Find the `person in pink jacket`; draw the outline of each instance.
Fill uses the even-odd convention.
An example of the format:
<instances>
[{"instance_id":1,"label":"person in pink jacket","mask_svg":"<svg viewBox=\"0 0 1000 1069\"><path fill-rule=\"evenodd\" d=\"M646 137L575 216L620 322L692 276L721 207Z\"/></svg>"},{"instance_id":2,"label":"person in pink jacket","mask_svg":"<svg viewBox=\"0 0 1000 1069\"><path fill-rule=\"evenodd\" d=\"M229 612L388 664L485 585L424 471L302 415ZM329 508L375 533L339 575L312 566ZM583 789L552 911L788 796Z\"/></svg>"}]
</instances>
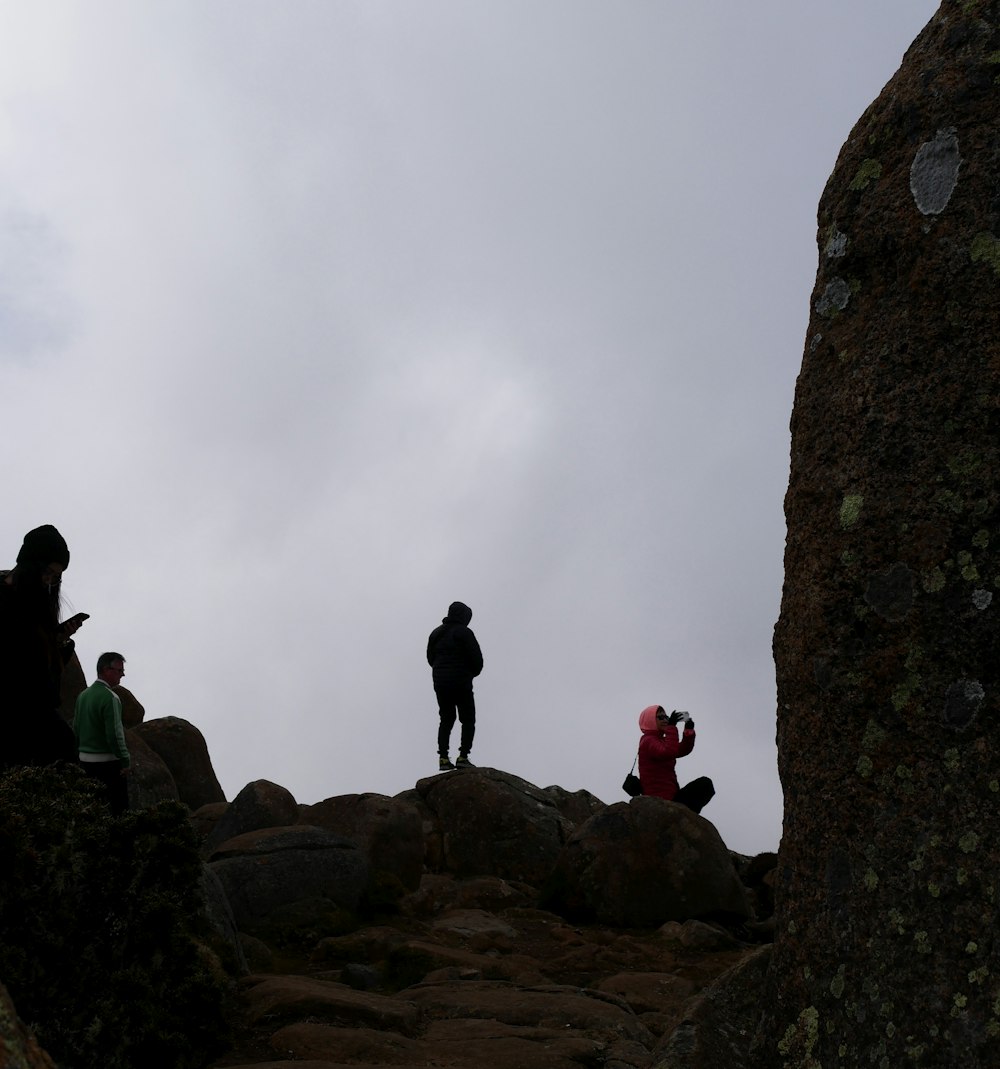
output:
<instances>
[{"instance_id":1,"label":"person in pink jacket","mask_svg":"<svg viewBox=\"0 0 1000 1069\"><path fill-rule=\"evenodd\" d=\"M713 782L706 777L700 777L680 789L675 770L676 760L691 753L694 747L696 737L693 719L675 710L669 716L660 705L652 705L645 708L639 716L639 724L642 734L638 750L638 769L643 795L658 797L684 805L698 813L715 794ZM683 735L679 737L677 724L685 718Z\"/></svg>"}]
</instances>

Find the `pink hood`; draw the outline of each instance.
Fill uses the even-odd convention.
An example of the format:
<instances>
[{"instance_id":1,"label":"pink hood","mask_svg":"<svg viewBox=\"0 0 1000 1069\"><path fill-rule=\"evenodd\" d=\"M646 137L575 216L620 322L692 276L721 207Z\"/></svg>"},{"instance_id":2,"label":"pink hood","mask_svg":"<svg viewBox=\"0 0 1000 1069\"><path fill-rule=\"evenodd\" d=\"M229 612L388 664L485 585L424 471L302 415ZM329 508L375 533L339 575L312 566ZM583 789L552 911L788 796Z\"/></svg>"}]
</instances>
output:
<instances>
[{"instance_id":1,"label":"pink hood","mask_svg":"<svg viewBox=\"0 0 1000 1069\"><path fill-rule=\"evenodd\" d=\"M657 723L656 714L662 707L658 705L652 705L647 707L641 712L638 722L640 729L644 732L660 733L662 729Z\"/></svg>"}]
</instances>

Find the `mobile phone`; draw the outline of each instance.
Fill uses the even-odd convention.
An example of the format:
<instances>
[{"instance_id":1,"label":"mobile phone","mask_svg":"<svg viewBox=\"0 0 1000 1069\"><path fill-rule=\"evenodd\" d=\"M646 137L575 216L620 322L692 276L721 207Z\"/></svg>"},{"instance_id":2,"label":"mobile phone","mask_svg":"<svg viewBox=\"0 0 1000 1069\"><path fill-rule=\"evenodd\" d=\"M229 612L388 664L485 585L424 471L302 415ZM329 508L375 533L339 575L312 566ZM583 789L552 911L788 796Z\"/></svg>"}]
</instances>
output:
<instances>
[{"instance_id":1,"label":"mobile phone","mask_svg":"<svg viewBox=\"0 0 1000 1069\"><path fill-rule=\"evenodd\" d=\"M69 618L63 622L63 626L75 623L80 624L90 618L88 613L80 612Z\"/></svg>"}]
</instances>

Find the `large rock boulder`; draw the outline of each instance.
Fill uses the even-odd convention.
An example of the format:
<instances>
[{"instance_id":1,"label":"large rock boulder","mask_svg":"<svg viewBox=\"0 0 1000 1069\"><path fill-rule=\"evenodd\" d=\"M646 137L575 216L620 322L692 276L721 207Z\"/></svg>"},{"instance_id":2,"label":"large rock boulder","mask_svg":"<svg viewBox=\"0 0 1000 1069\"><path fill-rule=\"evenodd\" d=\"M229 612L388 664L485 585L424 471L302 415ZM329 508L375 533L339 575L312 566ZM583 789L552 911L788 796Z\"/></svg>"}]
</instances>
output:
<instances>
[{"instance_id":1,"label":"large rock boulder","mask_svg":"<svg viewBox=\"0 0 1000 1069\"><path fill-rule=\"evenodd\" d=\"M543 905L573 920L629 927L655 927L671 921L717 916L737 919L749 916L748 901L731 856L713 824L683 806L657 798L640 796L629 802L610 805L582 825L563 848L542 897Z\"/></svg>"},{"instance_id":2,"label":"large rock boulder","mask_svg":"<svg viewBox=\"0 0 1000 1069\"><path fill-rule=\"evenodd\" d=\"M256 780L247 785L225 809L206 838L203 849L206 856L210 856L216 847L237 836L266 828L283 827L298 823L299 807L291 793L285 788L266 780Z\"/></svg>"},{"instance_id":3,"label":"large rock boulder","mask_svg":"<svg viewBox=\"0 0 1000 1069\"><path fill-rule=\"evenodd\" d=\"M128 775L129 805L131 809L144 808L165 800L180 801L177 786L169 769L156 752L149 747L140 734L131 730L126 730L126 744L130 754L131 763Z\"/></svg>"},{"instance_id":4,"label":"large rock boulder","mask_svg":"<svg viewBox=\"0 0 1000 1069\"><path fill-rule=\"evenodd\" d=\"M256 831L231 839L216 851L210 867L221 882L231 906L238 928L252 932L259 929L306 926L324 923L324 918L340 910L355 911L368 882L368 869L362 852L355 844L322 829L308 826L296 826Z\"/></svg>"},{"instance_id":5,"label":"large rock boulder","mask_svg":"<svg viewBox=\"0 0 1000 1069\"><path fill-rule=\"evenodd\" d=\"M561 849L572 833L574 827L559 811L550 795L519 777L491 768L475 768L443 774L418 781L414 792L431 817L429 857L437 859L433 866L456 876L497 876L538 886L548 877Z\"/></svg>"},{"instance_id":6,"label":"large rock boulder","mask_svg":"<svg viewBox=\"0 0 1000 1069\"><path fill-rule=\"evenodd\" d=\"M145 715L144 707L130 690L119 683L112 688L119 697L122 705L122 721L125 728L132 728L143 722Z\"/></svg>"},{"instance_id":7,"label":"large rock boulder","mask_svg":"<svg viewBox=\"0 0 1000 1069\"><path fill-rule=\"evenodd\" d=\"M419 887L424 865L424 839L421 815L412 803L373 793L334 796L314 805L303 807L299 822L324 828L358 844L365 854L373 881L377 882L385 876L397 881L403 890L412 891Z\"/></svg>"},{"instance_id":8,"label":"large rock boulder","mask_svg":"<svg viewBox=\"0 0 1000 1069\"><path fill-rule=\"evenodd\" d=\"M783 601L774 641L777 675L779 768L786 799L776 887L777 932L760 1043L761 1066L919 1065L924 1069L995 1065L1000 1031L1000 945L993 937L1000 865L1000 658L997 653L1000 576L1000 129L1000 5L979 0L946 0L906 54L900 69L850 133L819 205L819 266L793 416Z\"/></svg>"},{"instance_id":9,"label":"large rock boulder","mask_svg":"<svg viewBox=\"0 0 1000 1069\"><path fill-rule=\"evenodd\" d=\"M143 722L132 730L164 761L177 786L179 797L192 811L207 803L226 800L215 774L204 738L198 728L181 718L167 717Z\"/></svg>"}]
</instances>

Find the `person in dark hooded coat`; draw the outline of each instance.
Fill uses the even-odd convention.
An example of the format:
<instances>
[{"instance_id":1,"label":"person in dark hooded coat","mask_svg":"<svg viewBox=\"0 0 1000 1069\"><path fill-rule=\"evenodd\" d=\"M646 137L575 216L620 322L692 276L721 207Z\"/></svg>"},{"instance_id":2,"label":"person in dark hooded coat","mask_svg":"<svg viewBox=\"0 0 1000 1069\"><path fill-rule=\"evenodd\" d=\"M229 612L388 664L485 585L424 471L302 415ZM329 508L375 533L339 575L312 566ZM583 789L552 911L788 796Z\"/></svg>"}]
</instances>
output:
<instances>
[{"instance_id":1,"label":"person in dark hooded coat","mask_svg":"<svg viewBox=\"0 0 1000 1069\"><path fill-rule=\"evenodd\" d=\"M428 639L426 657L431 667L433 684L438 703L440 720L438 734L439 769L443 771L455 768L472 767L469 757L475 732L475 705L472 680L483 670L483 657L475 635L468 625L472 617L472 609L457 600L449 606L448 613L439 626L432 631ZM460 753L454 766L449 756L451 732L457 718L461 725Z\"/></svg>"},{"instance_id":2,"label":"person in dark hooded coat","mask_svg":"<svg viewBox=\"0 0 1000 1069\"><path fill-rule=\"evenodd\" d=\"M60 713L62 668L75 649L71 637L80 625L82 613L60 625L59 620L61 575L69 563L69 548L58 530L52 525L43 525L27 533L12 570L0 573L0 769L28 765L45 765L59 760L76 762L76 744L72 731Z\"/></svg>"}]
</instances>

